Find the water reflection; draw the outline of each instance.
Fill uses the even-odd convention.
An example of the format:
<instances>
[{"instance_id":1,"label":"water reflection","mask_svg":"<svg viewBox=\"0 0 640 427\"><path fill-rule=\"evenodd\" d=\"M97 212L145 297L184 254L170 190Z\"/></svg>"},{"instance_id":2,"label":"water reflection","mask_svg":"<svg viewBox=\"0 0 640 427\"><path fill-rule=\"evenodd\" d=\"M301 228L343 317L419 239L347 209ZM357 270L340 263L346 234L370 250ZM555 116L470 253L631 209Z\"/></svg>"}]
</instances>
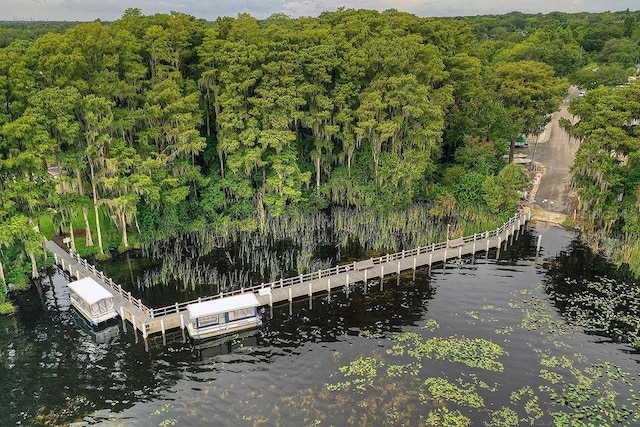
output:
<instances>
[{"instance_id":1,"label":"water reflection","mask_svg":"<svg viewBox=\"0 0 640 427\"><path fill-rule=\"evenodd\" d=\"M530 308L547 307L543 292L537 289L541 273L555 266L535 262L536 233L526 233L496 261L495 252L440 269L426 270L386 278L382 291L379 282L371 280L366 290L361 286L324 295L274 307L273 316L266 310L263 327L249 335L237 335L226 341L213 340L195 345L179 330L150 338L147 351L129 327L126 333L119 323L100 338L78 327L70 308L66 286L69 278L54 270L42 280L40 291L36 288L18 297L19 316L0 320L0 394L7 424L56 425L84 419L115 425L207 425L252 424L311 425L317 420L334 425L372 423L395 416L397 422L418 423L428 407L421 402L420 391L427 376L445 376L453 382L460 377L468 384L472 374L493 388L494 383L503 387L488 396L497 407L509 404L511 392L526 384L535 388L543 382L538 376L540 351L555 348L547 330L526 329L543 326ZM388 359L395 333L416 333L423 338L460 336L496 340L510 355L500 360L505 365L505 373L466 372L444 360L424 360L418 367L409 355L398 356L398 360ZM330 393L325 385L338 383L341 367L362 356L388 365L416 370L419 374L380 377L366 392ZM543 254L552 259L569 246L573 234L562 230L545 230ZM582 335L564 335L562 355L572 355L579 348L591 357L602 357L604 349L586 341ZM622 361L616 351L606 348L606 360ZM427 331L424 324L435 318L440 328ZM548 314L554 327L561 321Z\"/></svg>"}]
</instances>

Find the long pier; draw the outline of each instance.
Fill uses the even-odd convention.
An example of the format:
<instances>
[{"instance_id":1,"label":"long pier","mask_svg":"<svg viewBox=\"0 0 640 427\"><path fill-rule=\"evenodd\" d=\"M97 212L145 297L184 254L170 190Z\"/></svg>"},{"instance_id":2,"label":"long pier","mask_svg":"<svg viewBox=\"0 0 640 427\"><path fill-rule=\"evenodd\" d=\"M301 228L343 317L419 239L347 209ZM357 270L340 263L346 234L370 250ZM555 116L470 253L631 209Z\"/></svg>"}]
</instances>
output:
<instances>
[{"instance_id":1,"label":"long pier","mask_svg":"<svg viewBox=\"0 0 640 427\"><path fill-rule=\"evenodd\" d=\"M423 267L428 267L430 271L434 265L442 264L444 270L448 260L500 248L509 244L518 237L521 229L531 218L531 212L518 212L498 229L433 244L338 266L272 282L200 298L159 308L152 308L145 305L141 299L137 299L101 271L72 251L68 252L52 241L46 241L46 248L53 253L56 264L76 278L90 277L114 294L114 303L126 330L126 321L130 323L136 331L140 331L145 342L150 334L161 333L165 340L167 330L181 328L184 336L185 326L188 321L187 308L189 304L223 298L252 291L260 303L273 309L273 305L285 301L291 303L296 299L304 297L312 298L314 294L326 292L329 296L334 289L349 290L351 286L361 282L366 289L369 280L378 279L382 290L385 276Z\"/></svg>"}]
</instances>

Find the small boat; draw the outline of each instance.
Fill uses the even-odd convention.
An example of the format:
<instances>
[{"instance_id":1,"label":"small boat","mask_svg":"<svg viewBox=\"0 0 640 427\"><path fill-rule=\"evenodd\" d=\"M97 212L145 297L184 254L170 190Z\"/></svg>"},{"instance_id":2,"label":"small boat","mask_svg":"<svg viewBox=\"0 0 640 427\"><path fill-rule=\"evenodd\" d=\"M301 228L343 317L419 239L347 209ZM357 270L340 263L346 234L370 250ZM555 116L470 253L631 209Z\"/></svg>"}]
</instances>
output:
<instances>
[{"instance_id":1,"label":"small boat","mask_svg":"<svg viewBox=\"0 0 640 427\"><path fill-rule=\"evenodd\" d=\"M242 294L199 303L189 304L187 307L189 318L187 325L187 329L191 338L199 340L231 333L238 331L260 326L262 323L257 308L261 305L253 292Z\"/></svg>"},{"instance_id":2,"label":"small boat","mask_svg":"<svg viewBox=\"0 0 640 427\"><path fill-rule=\"evenodd\" d=\"M70 298L72 306L88 321L91 326L95 326L102 322L115 318L118 314L114 306L113 295L90 277L86 277L79 280L72 282L67 285L70 291Z\"/></svg>"}]
</instances>

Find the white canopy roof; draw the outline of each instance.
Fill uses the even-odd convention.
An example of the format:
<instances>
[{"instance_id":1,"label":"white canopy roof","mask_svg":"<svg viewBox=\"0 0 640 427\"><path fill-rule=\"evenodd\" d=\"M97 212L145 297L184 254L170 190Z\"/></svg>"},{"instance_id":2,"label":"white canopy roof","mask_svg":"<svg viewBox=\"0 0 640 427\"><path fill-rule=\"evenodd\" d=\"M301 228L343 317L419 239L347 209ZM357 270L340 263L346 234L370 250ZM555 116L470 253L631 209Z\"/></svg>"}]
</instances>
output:
<instances>
[{"instance_id":1,"label":"white canopy roof","mask_svg":"<svg viewBox=\"0 0 640 427\"><path fill-rule=\"evenodd\" d=\"M73 282L69 283L68 287L78 295L82 299L90 305L104 299L112 298L114 296L89 276Z\"/></svg>"},{"instance_id":2,"label":"white canopy roof","mask_svg":"<svg viewBox=\"0 0 640 427\"><path fill-rule=\"evenodd\" d=\"M187 307L188 312L191 319L197 318L202 316L223 313L246 308L259 306L260 304L254 293L251 292L229 297L220 298L215 300L198 303L190 304Z\"/></svg>"}]
</instances>

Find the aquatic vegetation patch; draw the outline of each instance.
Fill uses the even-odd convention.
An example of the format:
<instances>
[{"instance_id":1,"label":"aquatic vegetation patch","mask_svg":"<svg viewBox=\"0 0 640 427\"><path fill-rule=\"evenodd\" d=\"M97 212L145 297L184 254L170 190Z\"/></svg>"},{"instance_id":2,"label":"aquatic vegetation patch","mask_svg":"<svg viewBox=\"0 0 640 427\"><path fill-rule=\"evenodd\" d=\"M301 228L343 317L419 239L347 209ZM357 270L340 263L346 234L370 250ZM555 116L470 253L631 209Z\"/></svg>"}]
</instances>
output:
<instances>
[{"instance_id":1,"label":"aquatic vegetation patch","mask_svg":"<svg viewBox=\"0 0 640 427\"><path fill-rule=\"evenodd\" d=\"M488 340L480 338L468 338L463 336L435 337L425 339L418 334L409 332L395 335L394 340L405 345L393 345L387 353L398 355L406 353L420 360L424 357L439 360L449 360L453 362L462 363L468 366L501 373L505 367L497 359L507 354L501 346Z\"/></svg>"},{"instance_id":2,"label":"aquatic vegetation patch","mask_svg":"<svg viewBox=\"0 0 640 427\"><path fill-rule=\"evenodd\" d=\"M452 411L445 407L443 408L438 408L429 412L429 413L426 417L424 426L428 427L467 427L471 425L471 419L464 415L458 410Z\"/></svg>"},{"instance_id":3,"label":"aquatic vegetation patch","mask_svg":"<svg viewBox=\"0 0 640 427\"><path fill-rule=\"evenodd\" d=\"M547 291L551 297L562 309L562 313L575 325L583 328L588 332L606 336L620 342L627 343L635 349L640 351L640 287L636 284L607 278L603 278L593 281L566 278L562 283L555 285L551 283L547 284Z\"/></svg>"},{"instance_id":4,"label":"aquatic vegetation patch","mask_svg":"<svg viewBox=\"0 0 640 427\"><path fill-rule=\"evenodd\" d=\"M522 310L523 316L519 326L523 329L534 331L538 331L542 334L567 334L572 329L562 319L556 318L552 312L548 308L548 303L534 294L529 290L523 290L519 293L523 296L521 300L513 300L509 302L510 307Z\"/></svg>"},{"instance_id":5,"label":"aquatic vegetation patch","mask_svg":"<svg viewBox=\"0 0 640 427\"><path fill-rule=\"evenodd\" d=\"M373 386L373 380L378 376L378 369L385 365L382 360L371 357L361 357L338 369L347 378L352 378L348 380L334 384L327 384L327 388L332 391L350 388L361 391L366 390L367 386Z\"/></svg>"},{"instance_id":6,"label":"aquatic vegetation patch","mask_svg":"<svg viewBox=\"0 0 640 427\"><path fill-rule=\"evenodd\" d=\"M588 365L581 369L569 359L562 359L547 357L541 360L542 365L556 367L560 366L568 370L570 376L561 381L558 376L552 375L547 371L541 371L541 378L546 379L555 386L541 386L540 390L547 393L560 409L551 412L556 425L601 425L633 425L640 421L640 414L630 406L637 406L640 402L638 396L633 395L625 398L620 396L620 384L631 387L633 384L626 378L630 375L617 366L607 362Z\"/></svg>"},{"instance_id":7,"label":"aquatic vegetation patch","mask_svg":"<svg viewBox=\"0 0 640 427\"><path fill-rule=\"evenodd\" d=\"M474 408L480 408L484 406L483 398L477 393L475 385L464 382L460 380L458 385L452 383L444 378L439 377L435 378L428 378L423 382L426 389L425 393L421 393L421 400L425 403L429 401L435 401L443 405L445 401L450 401L462 406L468 406Z\"/></svg>"},{"instance_id":8,"label":"aquatic vegetation patch","mask_svg":"<svg viewBox=\"0 0 640 427\"><path fill-rule=\"evenodd\" d=\"M428 319L422 327L422 329L432 332L433 332L440 327L439 323L435 320L433 319Z\"/></svg>"}]
</instances>

